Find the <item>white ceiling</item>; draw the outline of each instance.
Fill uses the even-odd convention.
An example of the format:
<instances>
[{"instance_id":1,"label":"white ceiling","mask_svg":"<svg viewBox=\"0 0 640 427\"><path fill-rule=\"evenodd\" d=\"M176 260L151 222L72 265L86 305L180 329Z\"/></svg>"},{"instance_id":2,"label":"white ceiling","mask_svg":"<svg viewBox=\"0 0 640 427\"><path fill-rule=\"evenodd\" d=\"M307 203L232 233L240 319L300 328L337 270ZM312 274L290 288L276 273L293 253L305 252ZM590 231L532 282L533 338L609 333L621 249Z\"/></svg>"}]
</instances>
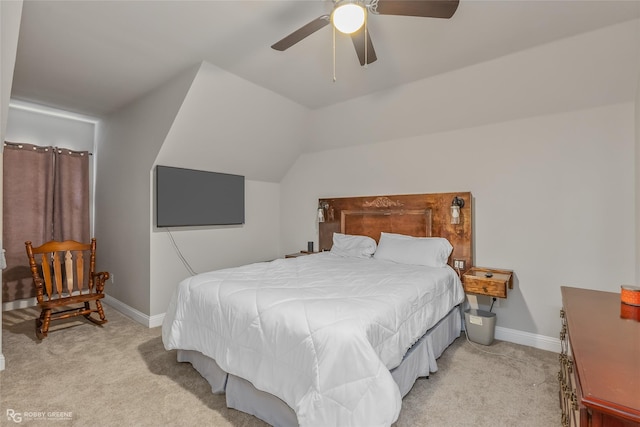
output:
<instances>
[{"instance_id":1,"label":"white ceiling","mask_svg":"<svg viewBox=\"0 0 640 427\"><path fill-rule=\"evenodd\" d=\"M551 0L508 0L496 1L462 0L455 15L450 20L397 16L370 16L369 27L378 60L364 69L359 64L349 37L338 34L336 40L336 83L333 79L331 26L326 27L284 52L271 49L272 44L308 22L331 10L332 1L297 0L229 1L37 1L24 0L12 94L12 98L46 105L88 115L100 116L117 110L184 70L204 60L310 108L318 108L503 56L511 53L613 24L640 17L640 0Z\"/></svg>"}]
</instances>

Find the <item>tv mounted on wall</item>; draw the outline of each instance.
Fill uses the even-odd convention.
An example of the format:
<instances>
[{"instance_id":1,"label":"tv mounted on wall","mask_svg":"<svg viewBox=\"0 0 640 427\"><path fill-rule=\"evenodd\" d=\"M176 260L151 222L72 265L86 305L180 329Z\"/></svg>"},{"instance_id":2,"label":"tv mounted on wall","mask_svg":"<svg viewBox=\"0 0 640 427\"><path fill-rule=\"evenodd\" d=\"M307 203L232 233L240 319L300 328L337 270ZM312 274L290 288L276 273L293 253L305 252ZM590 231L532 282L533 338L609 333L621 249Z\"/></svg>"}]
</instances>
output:
<instances>
[{"instance_id":1,"label":"tv mounted on wall","mask_svg":"<svg viewBox=\"0 0 640 427\"><path fill-rule=\"evenodd\" d=\"M245 224L244 176L157 165L156 170L156 227L224 225Z\"/></svg>"}]
</instances>

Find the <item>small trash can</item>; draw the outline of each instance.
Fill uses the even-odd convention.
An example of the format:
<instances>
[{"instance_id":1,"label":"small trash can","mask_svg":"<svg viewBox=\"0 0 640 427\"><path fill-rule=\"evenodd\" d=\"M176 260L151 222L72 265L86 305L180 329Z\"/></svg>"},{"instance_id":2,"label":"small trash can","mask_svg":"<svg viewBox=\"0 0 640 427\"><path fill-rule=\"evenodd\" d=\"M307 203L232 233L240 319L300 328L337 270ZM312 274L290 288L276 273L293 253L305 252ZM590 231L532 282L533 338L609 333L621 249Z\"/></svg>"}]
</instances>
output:
<instances>
[{"instance_id":1,"label":"small trash can","mask_svg":"<svg viewBox=\"0 0 640 427\"><path fill-rule=\"evenodd\" d=\"M494 313L481 310L472 309L468 309L464 311L465 319L465 326L467 335L470 340L476 343L484 345L491 345L494 339L495 330L496 314Z\"/></svg>"}]
</instances>

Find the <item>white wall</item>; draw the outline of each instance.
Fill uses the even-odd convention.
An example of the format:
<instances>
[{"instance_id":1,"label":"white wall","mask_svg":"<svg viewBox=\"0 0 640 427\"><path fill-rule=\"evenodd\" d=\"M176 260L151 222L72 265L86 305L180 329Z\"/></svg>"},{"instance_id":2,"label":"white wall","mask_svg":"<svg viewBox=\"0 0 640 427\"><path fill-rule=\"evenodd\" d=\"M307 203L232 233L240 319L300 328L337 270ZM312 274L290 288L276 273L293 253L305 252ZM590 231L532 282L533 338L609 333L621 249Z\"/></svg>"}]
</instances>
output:
<instances>
[{"instance_id":1,"label":"white wall","mask_svg":"<svg viewBox=\"0 0 640 427\"><path fill-rule=\"evenodd\" d=\"M640 287L640 73L639 73L636 93L635 108L636 139L635 146L635 213L636 235L636 264L635 285Z\"/></svg>"},{"instance_id":2,"label":"white wall","mask_svg":"<svg viewBox=\"0 0 640 427\"><path fill-rule=\"evenodd\" d=\"M309 132L309 149L315 150L370 143L507 121L516 119L588 108L596 106L633 101L637 79L640 44L640 20L634 20L529 49L486 62L315 111Z\"/></svg>"},{"instance_id":3,"label":"white wall","mask_svg":"<svg viewBox=\"0 0 640 427\"><path fill-rule=\"evenodd\" d=\"M96 234L101 243L101 263L114 275L114 282L106 288L111 302L141 322L155 325L165 310L178 282L188 274L178 257L165 230L155 230L153 205L154 165L159 164L245 175L247 179L245 196L246 224L238 227L207 227L171 229L180 249L196 272L276 258L279 253L279 181L299 151L299 140L307 113L306 109L276 94L206 63L202 63L129 106L108 117L98 127L99 150L96 210Z\"/></svg>"},{"instance_id":4,"label":"white wall","mask_svg":"<svg viewBox=\"0 0 640 427\"><path fill-rule=\"evenodd\" d=\"M112 272L113 282L106 285L105 292L111 297L140 313L149 314L150 300L150 258L151 254L149 232L151 228L150 201L151 190L150 179L153 163L199 67L195 67L177 76L166 84L137 101L106 118L98 124L97 137L98 161L96 183L96 237L100 244L100 255L97 267Z\"/></svg>"},{"instance_id":5,"label":"white wall","mask_svg":"<svg viewBox=\"0 0 640 427\"><path fill-rule=\"evenodd\" d=\"M301 141L305 134L309 114L307 109L283 97L205 62L201 66L194 81L158 155L157 163L161 164L245 175L248 179L278 183L302 151Z\"/></svg>"},{"instance_id":6,"label":"white wall","mask_svg":"<svg viewBox=\"0 0 640 427\"><path fill-rule=\"evenodd\" d=\"M20 23L22 11L22 0L14 1L0 1L0 140L4 142L7 122L7 118L16 56ZM5 359L2 353L2 319L0 315L0 371L5 369ZM3 160L2 156L3 148L0 146L0 212L2 212L2 164ZM2 216L0 216L0 237L2 232ZM2 302L2 297L0 294L0 305ZM2 274L0 269L0 280Z\"/></svg>"},{"instance_id":7,"label":"white wall","mask_svg":"<svg viewBox=\"0 0 640 427\"><path fill-rule=\"evenodd\" d=\"M184 255L195 271L199 272L274 259L281 255L279 248L280 228L280 205L279 182L301 151L301 141L309 111L287 99L207 63L203 63L183 103L156 159L157 164L245 175L245 223L241 226L183 228L172 228L171 232ZM188 275L187 269L182 265L165 229L151 229L151 316L164 313L177 284ZM153 199L150 207L153 215Z\"/></svg>"},{"instance_id":8,"label":"white wall","mask_svg":"<svg viewBox=\"0 0 640 427\"><path fill-rule=\"evenodd\" d=\"M619 292L619 286L634 279L634 188L634 123L633 102L611 106L520 120L436 134L387 141L371 145L325 151L302 156L281 183L283 246L287 251L299 248L303 240L317 236L312 211L319 197L338 196L471 191L474 198L475 265L511 269L515 271L515 287L496 309L498 326L556 338L559 327L560 285L567 285Z\"/></svg>"},{"instance_id":9,"label":"white wall","mask_svg":"<svg viewBox=\"0 0 640 427\"><path fill-rule=\"evenodd\" d=\"M11 142L33 144L37 145L62 147L77 151L86 151L93 152L95 140L95 125L98 119L92 119L30 103L12 101L8 116L8 125L5 140Z\"/></svg>"},{"instance_id":10,"label":"white wall","mask_svg":"<svg viewBox=\"0 0 640 427\"><path fill-rule=\"evenodd\" d=\"M0 70L0 135L4 141L7 122L7 118L9 106L17 49L18 38L23 4L22 0L0 1L0 49L1 53Z\"/></svg>"}]
</instances>

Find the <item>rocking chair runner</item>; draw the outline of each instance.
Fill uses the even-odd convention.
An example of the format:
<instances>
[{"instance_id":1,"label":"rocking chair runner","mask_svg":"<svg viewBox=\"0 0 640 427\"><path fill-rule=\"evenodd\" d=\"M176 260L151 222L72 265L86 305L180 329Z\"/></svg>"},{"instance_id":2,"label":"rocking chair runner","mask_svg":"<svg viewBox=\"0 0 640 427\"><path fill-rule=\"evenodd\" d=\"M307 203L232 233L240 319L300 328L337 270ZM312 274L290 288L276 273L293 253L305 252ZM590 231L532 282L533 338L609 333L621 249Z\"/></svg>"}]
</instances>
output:
<instances>
[{"instance_id":1,"label":"rocking chair runner","mask_svg":"<svg viewBox=\"0 0 640 427\"><path fill-rule=\"evenodd\" d=\"M92 322L100 325L107 321L100 301L104 296L104 285L110 276L108 272L95 272L96 239L92 237L90 245L70 240L61 242L57 241L51 241L34 248L30 241L25 242L30 267L37 294L37 301L42 311L36 322L36 335L41 340L48 335L49 326L51 321L64 319L81 315ZM87 282L85 284L85 262L83 252L90 252ZM81 307L66 308L67 305L82 303ZM94 312L98 313L100 320L90 315ZM95 301L95 308L90 307L90 301ZM65 308L64 310L53 312L58 308Z\"/></svg>"}]
</instances>

